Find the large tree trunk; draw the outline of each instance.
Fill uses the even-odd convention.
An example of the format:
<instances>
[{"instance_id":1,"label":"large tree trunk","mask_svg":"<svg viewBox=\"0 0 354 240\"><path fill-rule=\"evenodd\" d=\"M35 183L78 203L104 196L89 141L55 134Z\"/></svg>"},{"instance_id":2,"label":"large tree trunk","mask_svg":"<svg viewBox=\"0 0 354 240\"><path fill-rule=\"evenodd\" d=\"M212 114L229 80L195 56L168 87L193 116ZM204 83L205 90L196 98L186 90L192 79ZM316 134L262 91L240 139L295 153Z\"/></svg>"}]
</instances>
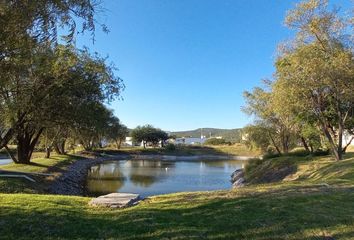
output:
<instances>
[{"instance_id":1,"label":"large tree trunk","mask_svg":"<svg viewBox=\"0 0 354 240\"><path fill-rule=\"evenodd\" d=\"M7 146L11 139L15 136L17 128L18 129L21 125L22 127L25 117L25 113L23 114L19 114L19 116L17 122L11 127L7 130L5 134L1 135L0 136L0 149L5 148L8 150L8 147Z\"/></svg>"},{"instance_id":2,"label":"large tree trunk","mask_svg":"<svg viewBox=\"0 0 354 240\"><path fill-rule=\"evenodd\" d=\"M15 163L29 164L31 159L32 154L36 144L43 130L44 129L40 129L36 134L35 130L30 131L26 128L22 128L19 132L18 130L17 139L17 162Z\"/></svg>"},{"instance_id":3,"label":"large tree trunk","mask_svg":"<svg viewBox=\"0 0 354 240\"><path fill-rule=\"evenodd\" d=\"M115 140L117 150L118 148L118 151L121 147L122 139L117 139L119 140Z\"/></svg>"}]
</instances>

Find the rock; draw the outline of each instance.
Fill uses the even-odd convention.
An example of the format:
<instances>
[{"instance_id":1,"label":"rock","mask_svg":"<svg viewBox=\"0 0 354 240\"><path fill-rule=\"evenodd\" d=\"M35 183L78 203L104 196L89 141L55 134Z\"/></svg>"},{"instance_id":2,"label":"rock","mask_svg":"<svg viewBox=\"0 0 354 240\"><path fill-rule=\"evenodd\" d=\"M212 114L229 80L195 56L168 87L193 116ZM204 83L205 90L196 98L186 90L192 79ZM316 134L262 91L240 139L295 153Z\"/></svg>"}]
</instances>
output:
<instances>
[{"instance_id":1,"label":"rock","mask_svg":"<svg viewBox=\"0 0 354 240\"><path fill-rule=\"evenodd\" d=\"M243 178L244 174L243 170L242 169L238 169L234 171L231 175L231 182L233 183L239 179L239 178Z\"/></svg>"},{"instance_id":2,"label":"rock","mask_svg":"<svg viewBox=\"0 0 354 240\"><path fill-rule=\"evenodd\" d=\"M231 176L231 180L233 188L243 187L245 184L244 173L243 169L238 169L234 171Z\"/></svg>"},{"instance_id":3,"label":"rock","mask_svg":"<svg viewBox=\"0 0 354 240\"><path fill-rule=\"evenodd\" d=\"M141 197L137 194L127 193L113 193L105 195L92 199L89 203L89 205L94 206L100 207L121 208L129 207L135 205L139 202L140 198Z\"/></svg>"},{"instance_id":4,"label":"rock","mask_svg":"<svg viewBox=\"0 0 354 240\"><path fill-rule=\"evenodd\" d=\"M240 178L233 183L233 188L237 188L245 186L245 179L242 177Z\"/></svg>"}]
</instances>

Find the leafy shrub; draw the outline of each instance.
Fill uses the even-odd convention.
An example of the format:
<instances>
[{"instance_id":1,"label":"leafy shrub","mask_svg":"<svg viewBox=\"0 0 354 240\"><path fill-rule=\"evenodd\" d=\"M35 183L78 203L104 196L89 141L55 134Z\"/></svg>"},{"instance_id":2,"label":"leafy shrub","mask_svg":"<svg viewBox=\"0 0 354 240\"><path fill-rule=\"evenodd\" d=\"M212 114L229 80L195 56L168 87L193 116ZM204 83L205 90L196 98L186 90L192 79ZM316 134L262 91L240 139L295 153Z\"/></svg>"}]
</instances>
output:
<instances>
[{"instance_id":1,"label":"leafy shrub","mask_svg":"<svg viewBox=\"0 0 354 240\"><path fill-rule=\"evenodd\" d=\"M325 150L319 149L317 150L310 155L317 156L326 156L330 154L330 153L329 149Z\"/></svg>"},{"instance_id":2,"label":"leafy shrub","mask_svg":"<svg viewBox=\"0 0 354 240\"><path fill-rule=\"evenodd\" d=\"M325 156L329 154L329 150L323 150L319 149L312 153L311 153L304 150L298 150L284 154L274 153L271 152L264 155L263 154L263 159L269 159L276 158L282 156L298 157L313 156Z\"/></svg>"}]
</instances>

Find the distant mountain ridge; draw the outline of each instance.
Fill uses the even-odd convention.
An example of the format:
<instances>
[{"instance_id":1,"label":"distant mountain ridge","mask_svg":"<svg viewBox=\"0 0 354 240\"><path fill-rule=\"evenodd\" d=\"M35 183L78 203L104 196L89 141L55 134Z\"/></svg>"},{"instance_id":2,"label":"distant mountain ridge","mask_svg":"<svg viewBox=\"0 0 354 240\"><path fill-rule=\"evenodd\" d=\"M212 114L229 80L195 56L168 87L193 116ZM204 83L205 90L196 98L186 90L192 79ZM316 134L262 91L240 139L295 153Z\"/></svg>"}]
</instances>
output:
<instances>
[{"instance_id":1,"label":"distant mountain ridge","mask_svg":"<svg viewBox=\"0 0 354 240\"><path fill-rule=\"evenodd\" d=\"M195 137L200 138L201 136L202 135L208 138L211 137L221 137L225 139L226 141L235 142L240 142L241 138L241 130L240 128L232 129L228 129L208 128L197 128L199 129L184 131L179 131L171 132L171 134L176 136L179 137Z\"/></svg>"}]
</instances>

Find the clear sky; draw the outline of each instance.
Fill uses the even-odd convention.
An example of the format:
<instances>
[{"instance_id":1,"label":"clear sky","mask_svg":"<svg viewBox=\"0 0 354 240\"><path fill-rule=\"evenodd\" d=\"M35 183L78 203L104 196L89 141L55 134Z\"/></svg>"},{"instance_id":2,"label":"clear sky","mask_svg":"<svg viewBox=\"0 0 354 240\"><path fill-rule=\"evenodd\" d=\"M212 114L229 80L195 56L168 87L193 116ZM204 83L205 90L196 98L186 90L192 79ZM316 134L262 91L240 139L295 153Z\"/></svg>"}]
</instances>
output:
<instances>
[{"instance_id":1,"label":"clear sky","mask_svg":"<svg viewBox=\"0 0 354 240\"><path fill-rule=\"evenodd\" d=\"M199 127L236 128L244 126L252 120L240 111L243 103L242 91L249 90L260 83L261 79L272 77L274 60L277 44L291 37L291 32L282 24L286 11L292 8L297 1L291 0L105 0L103 5L105 10L98 20L107 25L111 33L105 34L98 29L96 33L96 41L94 45L85 37L79 37L78 44L87 46L91 49L110 59L120 69L117 73L124 81L126 88L122 94L123 100L113 102L110 106L123 123L132 128L144 124L150 124L168 131L194 129ZM344 2L348 4L350 0L336 0L331 3Z\"/></svg>"}]
</instances>

